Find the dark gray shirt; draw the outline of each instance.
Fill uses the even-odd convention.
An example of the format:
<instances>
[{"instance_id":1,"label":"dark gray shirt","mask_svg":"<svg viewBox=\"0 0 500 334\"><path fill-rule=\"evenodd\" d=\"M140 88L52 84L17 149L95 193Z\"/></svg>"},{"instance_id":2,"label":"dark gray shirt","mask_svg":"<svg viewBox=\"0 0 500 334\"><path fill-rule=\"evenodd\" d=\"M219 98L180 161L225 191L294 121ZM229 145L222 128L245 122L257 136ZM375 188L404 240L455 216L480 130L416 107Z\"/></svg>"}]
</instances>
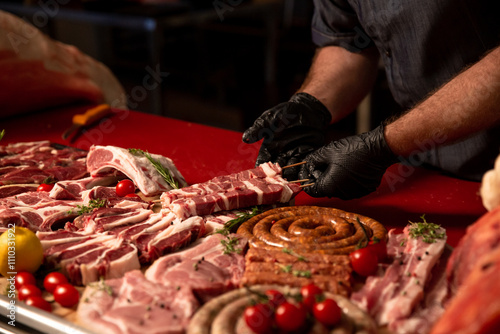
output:
<instances>
[{"instance_id":1,"label":"dark gray shirt","mask_svg":"<svg viewBox=\"0 0 500 334\"><path fill-rule=\"evenodd\" d=\"M381 55L394 98L404 108L412 107L430 93L448 81L467 66L478 61L485 53L500 44L500 1L495 0L314 0L315 6L312 28L313 41L319 46L336 45L344 47L350 51L357 52L374 44Z\"/></svg>"},{"instance_id":2,"label":"dark gray shirt","mask_svg":"<svg viewBox=\"0 0 500 334\"><path fill-rule=\"evenodd\" d=\"M500 44L500 0L314 0L315 6L312 27L313 41L319 46L338 45L352 52L359 52L366 48L376 46L382 58L390 88L395 100L405 109L409 109L472 64L478 61L487 52ZM413 159L440 168L455 175L475 180L480 180L484 171L493 167L494 160L500 151L500 127L488 131L484 131L464 141L423 152L415 152Z\"/></svg>"}]
</instances>

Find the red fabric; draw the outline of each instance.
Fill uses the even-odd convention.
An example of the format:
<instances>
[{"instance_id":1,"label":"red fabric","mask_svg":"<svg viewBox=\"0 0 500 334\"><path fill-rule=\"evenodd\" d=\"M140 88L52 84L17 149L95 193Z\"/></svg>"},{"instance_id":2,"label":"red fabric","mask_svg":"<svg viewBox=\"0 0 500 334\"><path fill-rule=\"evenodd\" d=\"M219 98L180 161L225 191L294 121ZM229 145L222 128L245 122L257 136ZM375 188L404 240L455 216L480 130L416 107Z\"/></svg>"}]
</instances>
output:
<instances>
[{"instance_id":1,"label":"red fabric","mask_svg":"<svg viewBox=\"0 0 500 334\"><path fill-rule=\"evenodd\" d=\"M115 109L109 119L104 120L85 131L72 144L61 139L62 132L71 125L71 119L74 114L83 112L92 106L84 107L66 108L14 118L2 122L0 127L7 130L2 143L26 141L45 140L86 149L93 143L103 145L114 145L126 148L138 148L170 157L189 183L203 182L213 177L252 168L259 149L259 144L249 145L242 143L240 133L143 113ZM378 220L388 228L402 229L409 221L419 221L421 215L425 214L427 220L441 225L448 230L448 244L455 246L467 227L486 212L478 194L480 183L465 181L442 175L438 172L424 169L399 165L393 165L386 174L387 178L375 193L358 200L343 201L338 199L313 198L304 193L299 194L295 200L295 205L317 205L334 207L368 216Z\"/></svg>"}]
</instances>

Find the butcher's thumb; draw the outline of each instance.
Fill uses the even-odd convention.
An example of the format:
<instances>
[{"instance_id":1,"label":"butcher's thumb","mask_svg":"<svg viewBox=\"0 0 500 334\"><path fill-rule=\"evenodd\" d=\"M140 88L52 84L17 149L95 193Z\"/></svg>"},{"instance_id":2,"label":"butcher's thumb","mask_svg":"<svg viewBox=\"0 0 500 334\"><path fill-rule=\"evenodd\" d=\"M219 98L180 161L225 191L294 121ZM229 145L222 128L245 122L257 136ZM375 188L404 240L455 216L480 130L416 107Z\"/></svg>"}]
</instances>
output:
<instances>
[{"instance_id":1,"label":"butcher's thumb","mask_svg":"<svg viewBox=\"0 0 500 334\"><path fill-rule=\"evenodd\" d=\"M256 142L260 140L261 139L266 137L266 130L265 121L260 117L258 118L257 118L253 125L244 132L242 138L243 142L251 144ZM269 129L268 131L270 135L271 134Z\"/></svg>"}]
</instances>

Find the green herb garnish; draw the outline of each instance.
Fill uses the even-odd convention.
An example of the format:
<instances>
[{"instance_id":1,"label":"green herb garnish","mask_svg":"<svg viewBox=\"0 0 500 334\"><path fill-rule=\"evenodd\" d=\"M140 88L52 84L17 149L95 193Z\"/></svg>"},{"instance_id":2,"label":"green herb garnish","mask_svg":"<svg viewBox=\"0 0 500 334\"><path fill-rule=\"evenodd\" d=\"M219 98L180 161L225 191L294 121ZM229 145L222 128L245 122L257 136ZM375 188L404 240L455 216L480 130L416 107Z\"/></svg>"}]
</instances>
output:
<instances>
[{"instance_id":1,"label":"green herb garnish","mask_svg":"<svg viewBox=\"0 0 500 334\"><path fill-rule=\"evenodd\" d=\"M282 252L283 252L290 255L297 257L298 261L302 261L306 262L308 261L304 256L300 255L285 247L283 249L282 247Z\"/></svg>"},{"instance_id":2,"label":"green herb garnish","mask_svg":"<svg viewBox=\"0 0 500 334\"><path fill-rule=\"evenodd\" d=\"M109 296L113 296L113 291L111 287L112 286L107 285L104 279L105 278L101 276L99 281L93 283L87 284L91 287L95 289L98 291L100 290L106 292Z\"/></svg>"},{"instance_id":3,"label":"green herb garnish","mask_svg":"<svg viewBox=\"0 0 500 334\"><path fill-rule=\"evenodd\" d=\"M227 255L228 254L235 253L240 254L242 251L242 249L236 248L235 247L238 243L239 239L237 237L233 237L227 236L227 240L222 239L220 243L224 246L224 250L223 254Z\"/></svg>"},{"instance_id":4,"label":"green herb garnish","mask_svg":"<svg viewBox=\"0 0 500 334\"><path fill-rule=\"evenodd\" d=\"M98 208L105 207L107 203L107 199L92 199L91 201L90 199L88 206L81 205L77 205L78 210L76 214L81 215L92 212L95 208ZM68 214L72 214L74 210L70 210L69 212L68 210Z\"/></svg>"},{"instance_id":5,"label":"green herb garnish","mask_svg":"<svg viewBox=\"0 0 500 334\"><path fill-rule=\"evenodd\" d=\"M4 128L0 133L0 139L1 141L3 137L5 133L5 132Z\"/></svg>"},{"instance_id":6,"label":"green herb garnish","mask_svg":"<svg viewBox=\"0 0 500 334\"><path fill-rule=\"evenodd\" d=\"M278 264L278 265L283 272L287 273L291 273L292 271L292 265L284 265Z\"/></svg>"},{"instance_id":7,"label":"green herb garnish","mask_svg":"<svg viewBox=\"0 0 500 334\"><path fill-rule=\"evenodd\" d=\"M230 220L225 223L223 228L217 230L213 233L217 233L222 234L227 236L227 235L231 233L236 232L237 228L244 222L261 212L261 209L257 207L254 207L250 213L245 212L241 212L236 214L237 218Z\"/></svg>"},{"instance_id":8,"label":"green herb garnish","mask_svg":"<svg viewBox=\"0 0 500 334\"><path fill-rule=\"evenodd\" d=\"M432 223L427 222L425 219L425 215L422 215L420 218L424 221L416 223L410 221L409 234L410 237L415 238L422 237L422 241L428 243L432 243L436 242L436 239L441 239L445 238L446 234L447 233L443 232L439 233L440 225Z\"/></svg>"},{"instance_id":9,"label":"green herb garnish","mask_svg":"<svg viewBox=\"0 0 500 334\"><path fill-rule=\"evenodd\" d=\"M292 273L295 277L301 277L310 278L311 276L311 272L308 270L303 271L297 270L293 270Z\"/></svg>"},{"instance_id":10,"label":"green herb garnish","mask_svg":"<svg viewBox=\"0 0 500 334\"><path fill-rule=\"evenodd\" d=\"M301 277L310 278L311 276L311 272L308 270L303 271L299 270L293 270L292 266L291 264L287 265L283 265L279 264L278 265L283 272L286 273L290 273L294 276L297 277Z\"/></svg>"},{"instance_id":11,"label":"green herb garnish","mask_svg":"<svg viewBox=\"0 0 500 334\"><path fill-rule=\"evenodd\" d=\"M138 149L129 149L130 154L138 155L140 154L145 156L150 162L154 167L159 174L160 174L167 184L171 186L174 189L178 189L179 187L178 183L173 177L170 171L157 160L152 157L147 151L145 151Z\"/></svg>"}]
</instances>

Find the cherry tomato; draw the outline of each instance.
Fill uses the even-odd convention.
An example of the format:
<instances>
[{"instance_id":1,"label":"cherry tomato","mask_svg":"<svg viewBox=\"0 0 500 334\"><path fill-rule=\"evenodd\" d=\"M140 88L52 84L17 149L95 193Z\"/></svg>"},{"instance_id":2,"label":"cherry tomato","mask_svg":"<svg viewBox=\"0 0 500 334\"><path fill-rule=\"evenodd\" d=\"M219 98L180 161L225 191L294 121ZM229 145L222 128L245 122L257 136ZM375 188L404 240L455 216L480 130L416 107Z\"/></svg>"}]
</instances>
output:
<instances>
[{"instance_id":1,"label":"cherry tomato","mask_svg":"<svg viewBox=\"0 0 500 334\"><path fill-rule=\"evenodd\" d=\"M127 195L135 192L135 187L134 183L130 180L128 179L127 179L120 181L116 186L116 192L119 197L123 197Z\"/></svg>"},{"instance_id":2,"label":"cherry tomato","mask_svg":"<svg viewBox=\"0 0 500 334\"><path fill-rule=\"evenodd\" d=\"M36 280L33 274L29 272L23 271L19 272L18 272L15 277L15 285L16 289L18 289L22 286L26 284L29 284L36 285Z\"/></svg>"},{"instance_id":3,"label":"cherry tomato","mask_svg":"<svg viewBox=\"0 0 500 334\"><path fill-rule=\"evenodd\" d=\"M54 184L41 183L37 188L37 191L40 192L49 192L53 189L54 185Z\"/></svg>"},{"instance_id":4,"label":"cherry tomato","mask_svg":"<svg viewBox=\"0 0 500 334\"><path fill-rule=\"evenodd\" d=\"M333 326L340 322L342 314L342 312L335 300L328 298L324 300L315 304L313 308L313 314L316 319L321 323L326 326Z\"/></svg>"},{"instance_id":5,"label":"cherry tomato","mask_svg":"<svg viewBox=\"0 0 500 334\"><path fill-rule=\"evenodd\" d=\"M44 287L48 292L53 293L56 287L61 284L68 283L67 279L62 273L58 272L50 272L45 278L43 284Z\"/></svg>"},{"instance_id":6,"label":"cherry tomato","mask_svg":"<svg viewBox=\"0 0 500 334\"><path fill-rule=\"evenodd\" d=\"M41 297L39 296L29 296L25 301L26 305L32 306L44 310L48 312L52 312L52 308L51 304Z\"/></svg>"},{"instance_id":7,"label":"cherry tomato","mask_svg":"<svg viewBox=\"0 0 500 334\"><path fill-rule=\"evenodd\" d=\"M77 304L79 300L79 293L77 289L72 285L68 283L64 283L56 286L56 287L53 293L54 296L54 300L64 307L71 307Z\"/></svg>"},{"instance_id":8,"label":"cherry tomato","mask_svg":"<svg viewBox=\"0 0 500 334\"><path fill-rule=\"evenodd\" d=\"M368 276L373 275L377 272L378 266L378 259L376 254L368 247L364 247L356 250L350 254L350 259L353 270L357 273L362 276Z\"/></svg>"},{"instance_id":9,"label":"cherry tomato","mask_svg":"<svg viewBox=\"0 0 500 334\"><path fill-rule=\"evenodd\" d=\"M278 327L283 330L288 331L294 331L298 330L304 326L306 321L307 315L307 310L306 306L302 303L295 304L287 301L277 306L275 313L275 320Z\"/></svg>"},{"instance_id":10,"label":"cherry tomato","mask_svg":"<svg viewBox=\"0 0 500 334\"><path fill-rule=\"evenodd\" d=\"M259 303L254 305L246 307L244 311L244 318L245 322L250 329L256 333L267 333L271 330L273 323L273 313L272 309L270 305L266 303Z\"/></svg>"},{"instance_id":11,"label":"cherry tomato","mask_svg":"<svg viewBox=\"0 0 500 334\"><path fill-rule=\"evenodd\" d=\"M285 297L280 291L271 289L265 292L265 295L268 297L270 305L274 308L275 308L282 303L286 301L286 299Z\"/></svg>"},{"instance_id":12,"label":"cherry tomato","mask_svg":"<svg viewBox=\"0 0 500 334\"><path fill-rule=\"evenodd\" d=\"M300 291L302 296L302 300L309 310L312 310L313 306L316 302L316 296L323 294L323 293L322 289L317 286L313 283L310 283L310 284L303 286Z\"/></svg>"},{"instance_id":13,"label":"cherry tomato","mask_svg":"<svg viewBox=\"0 0 500 334\"><path fill-rule=\"evenodd\" d=\"M36 285L30 284L23 284L18 290L18 299L22 301L26 299L31 296L42 296L42 292Z\"/></svg>"},{"instance_id":14,"label":"cherry tomato","mask_svg":"<svg viewBox=\"0 0 500 334\"><path fill-rule=\"evenodd\" d=\"M377 256L379 262L380 262L384 261L387 257L387 246L386 242L382 241L383 240L377 241L370 240L368 245L367 247L371 249L371 251L375 253Z\"/></svg>"}]
</instances>

